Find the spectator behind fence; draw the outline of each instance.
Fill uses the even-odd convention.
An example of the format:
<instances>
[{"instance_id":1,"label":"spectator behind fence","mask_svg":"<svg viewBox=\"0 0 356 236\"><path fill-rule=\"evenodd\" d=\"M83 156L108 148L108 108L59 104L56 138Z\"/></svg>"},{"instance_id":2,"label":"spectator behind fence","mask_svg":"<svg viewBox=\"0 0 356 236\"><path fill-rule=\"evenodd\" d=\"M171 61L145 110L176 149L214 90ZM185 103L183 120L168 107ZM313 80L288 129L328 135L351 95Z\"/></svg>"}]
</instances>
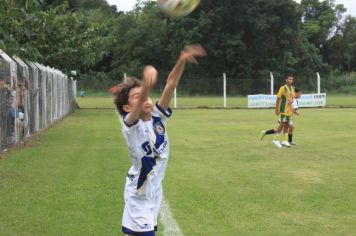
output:
<instances>
[{"instance_id":1,"label":"spectator behind fence","mask_svg":"<svg viewBox=\"0 0 356 236\"><path fill-rule=\"evenodd\" d=\"M25 82L19 82L18 85L17 92L16 97L17 95L17 106L19 111L23 113L24 113L25 103L25 90L26 92Z\"/></svg>"},{"instance_id":2,"label":"spectator behind fence","mask_svg":"<svg viewBox=\"0 0 356 236\"><path fill-rule=\"evenodd\" d=\"M14 130L15 132L15 127L16 111L14 101L14 97L11 95L10 95L7 100L6 108L7 114L7 133L6 131L7 146L9 146L16 141L15 140L14 138L15 136Z\"/></svg>"},{"instance_id":3,"label":"spectator behind fence","mask_svg":"<svg viewBox=\"0 0 356 236\"><path fill-rule=\"evenodd\" d=\"M16 119L17 135L19 139L20 139L24 138L24 112L23 114L20 110Z\"/></svg>"},{"instance_id":4,"label":"spectator behind fence","mask_svg":"<svg viewBox=\"0 0 356 236\"><path fill-rule=\"evenodd\" d=\"M27 77L22 77L22 81L23 82L19 83L19 88L20 98L18 108L18 115L16 118L17 136L18 134L19 139L20 139L24 138L25 134L25 113L27 110L28 109L25 105L27 101L26 92L28 90L28 86L29 84L27 79L25 78ZM26 111L25 111L25 107L26 107Z\"/></svg>"}]
</instances>

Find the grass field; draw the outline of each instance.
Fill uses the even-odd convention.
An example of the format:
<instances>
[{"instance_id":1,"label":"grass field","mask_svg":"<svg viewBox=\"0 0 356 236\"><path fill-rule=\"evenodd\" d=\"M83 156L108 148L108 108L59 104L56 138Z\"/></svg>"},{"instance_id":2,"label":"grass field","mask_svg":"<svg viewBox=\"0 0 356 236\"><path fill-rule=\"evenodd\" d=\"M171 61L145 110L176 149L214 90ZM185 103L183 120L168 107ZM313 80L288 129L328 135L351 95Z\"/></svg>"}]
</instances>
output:
<instances>
[{"instance_id":1,"label":"grass field","mask_svg":"<svg viewBox=\"0 0 356 236\"><path fill-rule=\"evenodd\" d=\"M223 97L210 97L199 96L195 97L177 97L177 108L186 108L209 107L223 107ZM90 96L82 98L78 98L78 103L81 108L113 108L113 100L110 95L101 93L100 95L94 96ZM327 95L327 106L351 106L356 107L356 95ZM234 97L227 97L227 107L236 107L247 108L247 96L236 96ZM159 99L156 97L151 98L155 101Z\"/></svg>"},{"instance_id":2,"label":"grass field","mask_svg":"<svg viewBox=\"0 0 356 236\"><path fill-rule=\"evenodd\" d=\"M277 122L272 110L254 110L190 109L186 110L175 110L168 127L171 144L171 153L164 186L165 198L170 205L174 216L185 236L198 235L356 235L356 147L355 143L356 123L356 109L304 109L301 116L294 119L296 127L295 139L297 147L278 149L271 144L272 137L267 137L261 142L259 138L259 130L272 128ZM23 148L10 151L0 162L0 235L119 235L123 203L123 191L124 181L129 165L127 148L122 136L115 112L109 109L81 109L42 133Z\"/></svg>"}]
</instances>

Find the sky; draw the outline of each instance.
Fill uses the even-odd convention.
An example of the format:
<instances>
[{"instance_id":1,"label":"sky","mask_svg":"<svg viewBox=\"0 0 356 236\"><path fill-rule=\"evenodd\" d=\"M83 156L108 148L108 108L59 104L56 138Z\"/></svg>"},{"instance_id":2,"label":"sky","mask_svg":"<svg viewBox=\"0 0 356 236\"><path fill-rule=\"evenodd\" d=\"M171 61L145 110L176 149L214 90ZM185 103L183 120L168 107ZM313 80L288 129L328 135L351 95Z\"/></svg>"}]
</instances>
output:
<instances>
[{"instance_id":1,"label":"sky","mask_svg":"<svg viewBox=\"0 0 356 236\"><path fill-rule=\"evenodd\" d=\"M107 2L111 5L116 5L119 12L120 11L129 11L133 9L136 2L136 0L107 0Z\"/></svg>"},{"instance_id":2,"label":"sky","mask_svg":"<svg viewBox=\"0 0 356 236\"><path fill-rule=\"evenodd\" d=\"M133 9L136 2L136 0L107 0L107 2L111 5L116 5L118 10L121 11L129 11ZM338 4L344 4L344 5L347 9L347 14L349 14L355 17L356 17L356 0L335 0L335 3ZM299 2L298 0L295 1Z\"/></svg>"}]
</instances>

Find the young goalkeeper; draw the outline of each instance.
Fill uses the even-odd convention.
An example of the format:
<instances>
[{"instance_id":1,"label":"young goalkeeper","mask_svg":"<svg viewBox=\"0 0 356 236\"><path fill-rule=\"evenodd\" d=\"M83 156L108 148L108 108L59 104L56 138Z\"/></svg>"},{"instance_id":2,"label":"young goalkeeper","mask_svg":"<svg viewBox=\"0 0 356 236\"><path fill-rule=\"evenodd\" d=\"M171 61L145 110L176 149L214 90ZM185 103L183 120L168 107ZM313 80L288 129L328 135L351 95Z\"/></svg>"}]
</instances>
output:
<instances>
[{"instance_id":1,"label":"young goalkeeper","mask_svg":"<svg viewBox=\"0 0 356 236\"><path fill-rule=\"evenodd\" d=\"M122 230L124 234L132 236L154 236L157 229L157 219L162 197L162 182L164 177L169 155L169 142L166 127L168 118L171 116L172 112L169 106L172 95L179 82L185 67L186 62L197 64L196 57L201 57L207 55L201 45L188 45L181 53L174 67L168 76L165 88L158 102L154 106L149 96L150 89L156 84L158 74L154 67L150 66L146 66L143 72L143 80L142 82L134 78L128 78L126 82L119 84L115 100L115 104L119 112L123 118L123 134L126 140L130 153L129 157L132 165L127 174L124 195L125 204L122 221Z\"/></svg>"},{"instance_id":2,"label":"young goalkeeper","mask_svg":"<svg viewBox=\"0 0 356 236\"><path fill-rule=\"evenodd\" d=\"M292 104L293 114L300 115L299 107L298 103L298 99L300 98L302 94L302 90L298 88L295 88L295 95L293 99ZM293 145L297 145L293 142L293 136L294 126L292 118L292 116L289 121L288 130L288 131L284 133L288 133L288 140L289 144Z\"/></svg>"}]
</instances>

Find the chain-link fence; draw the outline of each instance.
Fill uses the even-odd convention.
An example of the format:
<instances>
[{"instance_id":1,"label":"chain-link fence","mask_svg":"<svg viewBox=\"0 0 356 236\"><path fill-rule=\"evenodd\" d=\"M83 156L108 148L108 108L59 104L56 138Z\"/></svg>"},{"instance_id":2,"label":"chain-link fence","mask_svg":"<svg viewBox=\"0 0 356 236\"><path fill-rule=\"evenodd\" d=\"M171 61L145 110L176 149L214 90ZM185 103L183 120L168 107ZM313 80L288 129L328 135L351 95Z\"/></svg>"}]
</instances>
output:
<instances>
[{"instance_id":1,"label":"chain-link fence","mask_svg":"<svg viewBox=\"0 0 356 236\"><path fill-rule=\"evenodd\" d=\"M40 64L22 60L16 56L10 57L0 49L0 151L3 151L12 146L20 142L25 138L38 131L47 127L55 121L75 110L76 106L76 81L68 77L60 71Z\"/></svg>"}]
</instances>

